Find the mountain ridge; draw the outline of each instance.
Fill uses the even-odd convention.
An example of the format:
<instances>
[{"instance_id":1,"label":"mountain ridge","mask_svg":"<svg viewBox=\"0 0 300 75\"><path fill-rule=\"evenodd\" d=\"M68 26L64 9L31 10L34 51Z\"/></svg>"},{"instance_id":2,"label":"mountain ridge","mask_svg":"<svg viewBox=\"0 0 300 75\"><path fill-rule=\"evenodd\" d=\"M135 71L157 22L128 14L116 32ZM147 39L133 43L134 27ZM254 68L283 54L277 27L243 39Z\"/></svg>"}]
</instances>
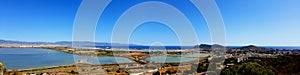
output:
<instances>
[{"instance_id":1,"label":"mountain ridge","mask_svg":"<svg viewBox=\"0 0 300 75\"><path fill-rule=\"evenodd\" d=\"M96 42L82 41L74 41L76 42L68 41L64 41L50 42L34 42L20 41L6 40L0 39L0 44L48 44L63 45L72 45L72 43L79 45L82 44L82 45L85 44L94 44L96 46L129 46L127 45L132 46L141 46L143 45L129 44L115 43L100 42Z\"/></svg>"}]
</instances>

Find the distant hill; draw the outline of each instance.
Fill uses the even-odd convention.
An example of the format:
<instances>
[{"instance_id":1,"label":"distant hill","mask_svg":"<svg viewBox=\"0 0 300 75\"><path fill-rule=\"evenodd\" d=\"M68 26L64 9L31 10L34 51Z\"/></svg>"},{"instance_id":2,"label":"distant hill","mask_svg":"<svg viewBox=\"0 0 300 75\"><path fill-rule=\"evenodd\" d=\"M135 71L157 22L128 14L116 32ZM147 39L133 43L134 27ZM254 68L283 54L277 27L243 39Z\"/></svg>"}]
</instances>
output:
<instances>
[{"instance_id":1,"label":"distant hill","mask_svg":"<svg viewBox=\"0 0 300 75\"><path fill-rule=\"evenodd\" d=\"M5 40L1 40L0 38L0 44L50 44L47 42L31 42L17 41Z\"/></svg>"},{"instance_id":2,"label":"distant hill","mask_svg":"<svg viewBox=\"0 0 300 75\"><path fill-rule=\"evenodd\" d=\"M202 44L194 46L194 48L198 48L207 49L211 49L212 47L217 48L221 48L226 47L221 45L216 44L212 45L205 44Z\"/></svg>"},{"instance_id":3,"label":"distant hill","mask_svg":"<svg viewBox=\"0 0 300 75\"><path fill-rule=\"evenodd\" d=\"M1 40L0 38L0 44L50 44L63 45L67 45L71 46L73 42L71 41L66 41L52 42L32 42L18 41L5 40ZM83 46L91 46L91 44L94 44L96 46L113 46L111 45L116 46L128 46L126 45L133 46L140 46L142 45L128 44L113 43L98 42L94 42L82 41L77 41L73 43L75 43L75 44Z\"/></svg>"},{"instance_id":4,"label":"distant hill","mask_svg":"<svg viewBox=\"0 0 300 75\"><path fill-rule=\"evenodd\" d=\"M96 46L128 46L126 45L133 46L140 46L142 45L131 44L127 44L113 43L98 42L94 42L82 41L77 41L73 42L69 41L58 41L60 42L56 42L52 44L66 45L72 45L72 43L79 45L89 45L94 44Z\"/></svg>"},{"instance_id":5,"label":"distant hill","mask_svg":"<svg viewBox=\"0 0 300 75\"><path fill-rule=\"evenodd\" d=\"M241 49L250 50L258 50L262 49L262 48L252 45L248 45L250 46L245 46L241 47Z\"/></svg>"}]
</instances>

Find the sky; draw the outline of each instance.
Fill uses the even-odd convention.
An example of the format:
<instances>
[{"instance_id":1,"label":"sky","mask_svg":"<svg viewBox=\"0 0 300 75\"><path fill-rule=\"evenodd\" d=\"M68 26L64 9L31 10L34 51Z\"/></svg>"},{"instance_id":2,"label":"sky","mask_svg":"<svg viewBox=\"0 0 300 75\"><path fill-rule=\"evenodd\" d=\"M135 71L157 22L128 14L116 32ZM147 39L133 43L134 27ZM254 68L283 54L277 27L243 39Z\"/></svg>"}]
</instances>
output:
<instances>
[{"instance_id":1,"label":"sky","mask_svg":"<svg viewBox=\"0 0 300 75\"><path fill-rule=\"evenodd\" d=\"M226 32L226 45L231 46L255 45L264 46L300 46L300 34L299 36L300 28L300 0L215 0L218 6L224 21ZM79 5L80 7L81 0L0 0L0 39L24 41L40 41L44 42L67 41L71 41L72 39L73 24ZM211 44L211 39L209 29L201 14L193 4L187 0L113 0L104 11L100 17L100 21L98 22L95 37L95 41L100 42L111 42L111 36L114 25L117 20L128 8L140 3L150 1L160 1L171 5L179 10L188 18L196 32L199 44L204 43ZM156 22L145 22L134 31L133 30L129 43L145 45L150 45L157 42L167 45L178 45L179 42L176 33L162 23ZM152 11L155 12L164 12L162 11Z\"/></svg>"}]
</instances>

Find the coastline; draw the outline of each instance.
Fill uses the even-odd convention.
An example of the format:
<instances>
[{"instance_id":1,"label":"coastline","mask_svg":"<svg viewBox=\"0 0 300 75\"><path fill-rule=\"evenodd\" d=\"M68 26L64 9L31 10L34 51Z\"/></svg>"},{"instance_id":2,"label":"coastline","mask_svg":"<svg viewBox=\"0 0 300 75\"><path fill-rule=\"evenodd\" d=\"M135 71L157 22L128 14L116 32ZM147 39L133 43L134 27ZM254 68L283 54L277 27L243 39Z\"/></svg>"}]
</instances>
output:
<instances>
[{"instance_id":1,"label":"coastline","mask_svg":"<svg viewBox=\"0 0 300 75\"><path fill-rule=\"evenodd\" d=\"M148 54L141 52L140 52L131 51L129 52L133 54L125 55L120 55L117 57L123 57L128 58L133 61L138 62L140 64L146 64L145 58L150 57L149 54ZM34 71L38 71L50 69L56 69L70 67L74 67L77 65L75 64L69 64L67 65L52 66L42 67L32 68L24 69L20 69L16 70L10 69L7 71L18 71L23 72ZM63 47L4 47L7 48L31 48L44 49L57 51L66 53L70 54L74 54L78 55L75 53L72 53L68 51L71 50L75 50L75 48ZM98 50L103 51L107 53L108 52L112 52L113 50L108 51L110 50L94 49L80 49L80 51L96 51ZM168 55L172 55L177 53L181 51L180 49L180 51L176 50L177 51L167 51L169 52L173 52L175 53L167 54ZM96 56L114 56L113 54L111 55L100 55L102 54ZM139 56L141 58L132 58L135 56ZM89 54L78 54L79 55L85 55L89 56ZM115 65L113 64L100 64L103 65ZM118 51L124 51L122 50L115 50Z\"/></svg>"},{"instance_id":2,"label":"coastline","mask_svg":"<svg viewBox=\"0 0 300 75\"><path fill-rule=\"evenodd\" d=\"M32 71L39 70L52 69L64 67L73 67L77 65L75 64L69 64L71 65L67 65L53 66L49 66L45 67L33 68L23 69L19 69L17 70L21 72L28 71ZM11 70L7 69L9 70L7 71L13 71Z\"/></svg>"},{"instance_id":3,"label":"coastline","mask_svg":"<svg viewBox=\"0 0 300 75\"><path fill-rule=\"evenodd\" d=\"M163 56L160 54L150 55L150 52L146 50L145 51L141 50L135 50L125 51L129 49L86 49L80 48L60 47L4 47L7 48L34 48L52 50L69 54L81 55L86 56L114 56L127 58L138 63L130 63L126 64L122 65L124 68L124 65L127 66L132 66L133 70L127 70L123 69L120 65L116 64L98 64L100 65L86 64L87 65L88 65L96 67L95 69L100 69L105 68L105 71L110 72L107 74L113 74L111 75L120 74L125 74L125 75L133 73L144 73L142 67L150 67L144 64L150 64L153 66L159 64L163 64L165 68L159 68L158 70L164 73L171 70L172 72L180 68L176 67L177 66L181 66L186 72L189 68L193 67L197 67L195 65L199 64L204 66L204 68L206 67L209 62L211 58L210 56L202 57L200 57L196 60L185 62L179 62L161 63L157 63L145 61L145 58L155 56ZM295 54L295 52L289 51L284 51L273 49L256 47L254 46L244 46L246 47L238 48L229 48L227 49L227 53L224 58L230 58L241 59L241 61L249 57L266 58L273 58L277 56L288 54ZM37 68L33 68L17 70L9 70L9 72L14 72L16 71L22 73L22 74L26 73L39 73L37 74L44 73L65 73L65 75L79 75L75 73L81 71L75 66L79 64L69 64L71 65L52 66ZM185 54L190 55L189 53L196 53L196 52L200 53L209 54L212 50L208 48L199 49L201 48L197 49L189 50L168 50L166 51L167 53L163 55L169 56ZM235 52L240 51L241 51L241 49L245 51L248 51L248 53L240 55ZM124 53L122 54L114 55L115 52L120 53ZM224 64L223 66L217 67L220 69L224 68ZM155 68L150 68L146 70L152 70ZM187 64L193 64L194 66L189 65ZM180 64L185 64L183 65L178 65ZM257 51L257 53L253 52Z\"/></svg>"}]
</instances>

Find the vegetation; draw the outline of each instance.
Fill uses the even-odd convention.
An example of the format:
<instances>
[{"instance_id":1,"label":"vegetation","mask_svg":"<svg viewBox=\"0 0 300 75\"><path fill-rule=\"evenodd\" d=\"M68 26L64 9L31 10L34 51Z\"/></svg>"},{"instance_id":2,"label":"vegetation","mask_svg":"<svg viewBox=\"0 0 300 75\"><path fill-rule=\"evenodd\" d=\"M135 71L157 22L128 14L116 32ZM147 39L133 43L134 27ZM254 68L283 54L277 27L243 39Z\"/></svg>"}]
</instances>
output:
<instances>
[{"instance_id":1,"label":"vegetation","mask_svg":"<svg viewBox=\"0 0 300 75\"><path fill-rule=\"evenodd\" d=\"M78 74L80 73L73 71L75 70L71 70L70 74L76 75L74 74Z\"/></svg>"},{"instance_id":2,"label":"vegetation","mask_svg":"<svg viewBox=\"0 0 300 75\"><path fill-rule=\"evenodd\" d=\"M221 74L224 75L276 75L300 75L300 57L299 57L300 55L291 55L287 56L281 56L277 58L251 58L247 61L240 63L235 64L237 65L231 66L222 70Z\"/></svg>"},{"instance_id":3,"label":"vegetation","mask_svg":"<svg viewBox=\"0 0 300 75\"><path fill-rule=\"evenodd\" d=\"M282 56L275 59L261 59L261 63L260 61L259 64L268 66L272 67L272 69L276 74L281 75L300 75L300 55L290 55L286 56Z\"/></svg>"},{"instance_id":4,"label":"vegetation","mask_svg":"<svg viewBox=\"0 0 300 75\"><path fill-rule=\"evenodd\" d=\"M180 55L183 53L181 52L167 52L167 54L171 54L171 55L175 54Z\"/></svg>"},{"instance_id":5,"label":"vegetation","mask_svg":"<svg viewBox=\"0 0 300 75\"><path fill-rule=\"evenodd\" d=\"M236 65L229 68L227 68L222 71L222 75L275 75L275 74L271 69L261 65L255 62L247 62L249 63L244 63L240 65Z\"/></svg>"}]
</instances>

